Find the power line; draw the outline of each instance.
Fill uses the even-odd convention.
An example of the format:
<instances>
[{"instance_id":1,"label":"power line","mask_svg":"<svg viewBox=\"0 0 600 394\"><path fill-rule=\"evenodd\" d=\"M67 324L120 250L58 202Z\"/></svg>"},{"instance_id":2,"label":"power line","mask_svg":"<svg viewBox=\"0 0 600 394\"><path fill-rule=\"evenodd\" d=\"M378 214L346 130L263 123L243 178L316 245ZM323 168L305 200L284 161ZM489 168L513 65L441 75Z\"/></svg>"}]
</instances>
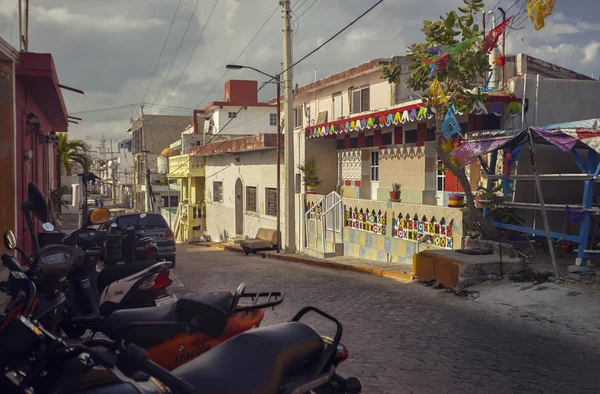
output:
<instances>
[{"instance_id":1,"label":"power line","mask_svg":"<svg viewBox=\"0 0 600 394\"><path fill-rule=\"evenodd\" d=\"M239 59L245 52L257 37L264 28L269 21L273 16L279 9L279 4L261 26L252 38L232 63L236 63ZM205 96L202 100L196 107L199 108L221 82L230 70L226 70Z\"/></svg>"},{"instance_id":2,"label":"power line","mask_svg":"<svg viewBox=\"0 0 600 394\"><path fill-rule=\"evenodd\" d=\"M298 11L308 0L305 0L297 6L295 7L294 11Z\"/></svg>"},{"instance_id":3,"label":"power line","mask_svg":"<svg viewBox=\"0 0 600 394\"><path fill-rule=\"evenodd\" d=\"M315 5L318 0L314 0L301 14L297 17L297 20L303 16L308 10L310 10L311 7Z\"/></svg>"},{"instance_id":4,"label":"power line","mask_svg":"<svg viewBox=\"0 0 600 394\"><path fill-rule=\"evenodd\" d=\"M219 0L215 0L212 9L202 30L198 38L192 51L189 56L187 61L181 73L180 74L176 84L174 88L168 94L166 99L163 103L163 106L167 104L171 98L171 94L176 90L179 85L184 74L193 56L210 21L215 10ZM160 114L162 107L158 111Z\"/></svg>"},{"instance_id":5,"label":"power line","mask_svg":"<svg viewBox=\"0 0 600 394\"><path fill-rule=\"evenodd\" d=\"M310 52L299 60L277 75L281 75L286 71L292 68L319 50L361 19L370 12L384 0L378 0L376 3L364 12L322 44ZM246 108L254 96L251 96L239 109L232 118L230 118L228 122L214 134L212 138L198 151L193 154L189 155L188 159L172 172L177 171L188 164L190 160L201 152L203 148L209 144L235 119L240 112ZM274 80L274 78L272 78L263 83L256 93L258 94L266 85Z\"/></svg>"},{"instance_id":6,"label":"power line","mask_svg":"<svg viewBox=\"0 0 600 394\"><path fill-rule=\"evenodd\" d=\"M167 34L162 47L157 61L150 81L143 96L142 101L144 101L153 81L159 66L160 60L161 60L167 43L169 38L179 9L181 4L181 0L179 0L174 14L171 21Z\"/></svg>"},{"instance_id":7,"label":"power line","mask_svg":"<svg viewBox=\"0 0 600 394\"><path fill-rule=\"evenodd\" d=\"M159 95L167 79L174 64L178 54L181 48L190 26L198 6L200 0L196 0L194 8L187 25L171 63L156 95L155 96L153 102L156 102Z\"/></svg>"},{"instance_id":8,"label":"power line","mask_svg":"<svg viewBox=\"0 0 600 394\"><path fill-rule=\"evenodd\" d=\"M72 115L90 113L100 112L111 111L130 107L139 105L139 103L135 103L133 104L127 104L118 106L103 108L94 109L81 111L73 112L71 113Z\"/></svg>"}]
</instances>

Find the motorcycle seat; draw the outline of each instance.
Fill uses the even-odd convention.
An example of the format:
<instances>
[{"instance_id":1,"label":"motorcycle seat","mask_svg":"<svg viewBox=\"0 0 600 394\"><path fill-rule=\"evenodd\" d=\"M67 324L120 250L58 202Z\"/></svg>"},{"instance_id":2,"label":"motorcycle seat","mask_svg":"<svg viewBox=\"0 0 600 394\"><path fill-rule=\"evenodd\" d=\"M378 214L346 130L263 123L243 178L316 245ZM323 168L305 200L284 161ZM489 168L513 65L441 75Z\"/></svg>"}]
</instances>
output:
<instances>
[{"instance_id":1,"label":"motorcycle seat","mask_svg":"<svg viewBox=\"0 0 600 394\"><path fill-rule=\"evenodd\" d=\"M142 261L140 262L134 262L106 267L99 272L97 279L98 294L102 294L103 290L110 284L119 280L135 274L157 263L154 261Z\"/></svg>"},{"instance_id":2,"label":"motorcycle seat","mask_svg":"<svg viewBox=\"0 0 600 394\"><path fill-rule=\"evenodd\" d=\"M135 343L141 346L148 346L162 341L178 333L187 331L185 325L176 326L175 323L188 323L201 332L215 338L221 336L224 332L227 318L230 314L234 295L230 292L225 291L221 292L209 292L188 294L179 299L176 303L165 306L135 309L116 310L104 322L103 332L113 339L122 339L126 341ZM137 322L150 323L145 326L132 327L132 324ZM152 323L157 323L153 327Z\"/></svg>"},{"instance_id":3,"label":"motorcycle seat","mask_svg":"<svg viewBox=\"0 0 600 394\"><path fill-rule=\"evenodd\" d=\"M172 371L175 375L195 387L193 394L268 394L277 393L284 380L292 373L316 358L324 349L324 342L317 332L305 325L297 322L289 322L250 330L238 335Z\"/></svg>"}]
</instances>

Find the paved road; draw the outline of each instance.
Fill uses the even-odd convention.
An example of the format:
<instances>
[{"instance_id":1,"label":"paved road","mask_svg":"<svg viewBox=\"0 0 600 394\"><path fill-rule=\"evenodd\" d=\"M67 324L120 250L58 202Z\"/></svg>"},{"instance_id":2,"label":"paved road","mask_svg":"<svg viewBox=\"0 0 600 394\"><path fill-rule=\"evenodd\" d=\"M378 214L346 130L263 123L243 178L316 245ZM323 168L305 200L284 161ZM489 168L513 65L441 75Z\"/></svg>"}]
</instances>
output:
<instances>
[{"instance_id":1,"label":"paved road","mask_svg":"<svg viewBox=\"0 0 600 394\"><path fill-rule=\"evenodd\" d=\"M349 349L350 357L340 369L341 374L354 374L360 377L367 393L600 393L600 340L594 335L566 327L513 314L422 286L367 275L330 270L199 247L188 246L178 249L177 275L185 287L176 292L233 289L242 281L248 290L280 290L286 293L285 302L273 311L268 311L264 321L268 324L289 320L297 310L307 305L319 307L339 318L345 326L343 341ZM314 320L309 320L321 330L327 329Z\"/></svg>"}]
</instances>

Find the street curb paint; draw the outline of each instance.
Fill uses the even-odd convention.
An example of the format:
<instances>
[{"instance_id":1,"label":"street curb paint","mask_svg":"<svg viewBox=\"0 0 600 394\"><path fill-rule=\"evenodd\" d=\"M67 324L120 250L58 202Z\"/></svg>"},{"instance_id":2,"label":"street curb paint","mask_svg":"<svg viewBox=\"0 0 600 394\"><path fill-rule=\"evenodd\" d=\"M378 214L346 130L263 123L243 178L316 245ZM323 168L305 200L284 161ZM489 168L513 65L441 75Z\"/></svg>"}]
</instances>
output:
<instances>
[{"instance_id":1,"label":"street curb paint","mask_svg":"<svg viewBox=\"0 0 600 394\"><path fill-rule=\"evenodd\" d=\"M411 281L414 279L414 275L365 266L343 264L329 261L290 255L273 253L271 252L258 252L255 254L261 256L264 258L268 258L291 262L343 271L348 271L373 275L406 281ZM197 245L240 253L244 252L238 247L232 245L218 244L212 245Z\"/></svg>"}]
</instances>

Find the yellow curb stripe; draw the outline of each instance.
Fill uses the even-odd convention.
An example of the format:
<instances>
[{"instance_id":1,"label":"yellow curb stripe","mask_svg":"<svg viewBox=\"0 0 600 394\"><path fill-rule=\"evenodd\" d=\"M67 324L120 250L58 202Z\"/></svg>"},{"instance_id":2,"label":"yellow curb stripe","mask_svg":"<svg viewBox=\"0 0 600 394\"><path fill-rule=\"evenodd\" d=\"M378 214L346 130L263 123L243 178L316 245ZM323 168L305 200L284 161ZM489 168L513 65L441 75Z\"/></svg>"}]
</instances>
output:
<instances>
[{"instance_id":1,"label":"yellow curb stripe","mask_svg":"<svg viewBox=\"0 0 600 394\"><path fill-rule=\"evenodd\" d=\"M264 257L274 259L325 268L329 268L335 270L362 273L407 281L411 281L414 279L414 275L365 266L344 264L333 262L310 259L297 256L293 256L282 254L259 252L256 254ZM232 245L216 244L210 246L214 248L236 252L244 252L240 248Z\"/></svg>"}]
</instances>

